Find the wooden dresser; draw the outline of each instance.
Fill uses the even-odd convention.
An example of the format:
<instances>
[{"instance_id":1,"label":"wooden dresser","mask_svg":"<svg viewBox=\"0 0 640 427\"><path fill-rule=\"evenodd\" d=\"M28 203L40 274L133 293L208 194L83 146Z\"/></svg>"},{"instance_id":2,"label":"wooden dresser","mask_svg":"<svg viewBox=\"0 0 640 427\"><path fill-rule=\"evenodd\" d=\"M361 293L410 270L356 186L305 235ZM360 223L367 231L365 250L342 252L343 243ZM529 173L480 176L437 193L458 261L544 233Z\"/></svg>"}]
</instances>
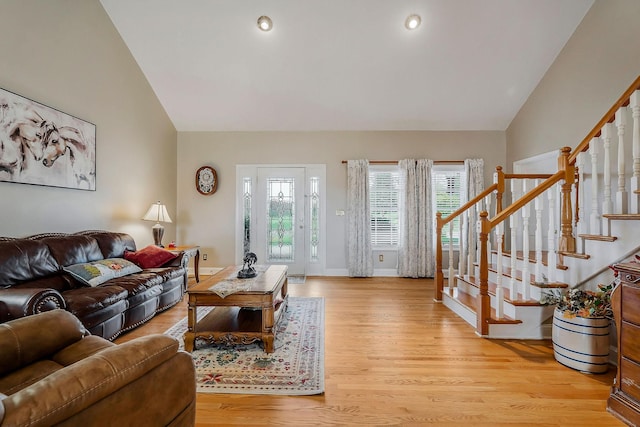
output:
<instances>
[{"instance_id":1,"label":"wooden dresser","mask_svg":"<svg viewBox=\"0 0 640 427\"><path fill-rule=\"evenodd\" d=\"M640 426L640 263L622 263L613 266L619 274L620 284L612 293L612 303L617 334L618 364L617 374L613 384L607 406L607 410L631 426Z\"/></svg>"}]
</instances>

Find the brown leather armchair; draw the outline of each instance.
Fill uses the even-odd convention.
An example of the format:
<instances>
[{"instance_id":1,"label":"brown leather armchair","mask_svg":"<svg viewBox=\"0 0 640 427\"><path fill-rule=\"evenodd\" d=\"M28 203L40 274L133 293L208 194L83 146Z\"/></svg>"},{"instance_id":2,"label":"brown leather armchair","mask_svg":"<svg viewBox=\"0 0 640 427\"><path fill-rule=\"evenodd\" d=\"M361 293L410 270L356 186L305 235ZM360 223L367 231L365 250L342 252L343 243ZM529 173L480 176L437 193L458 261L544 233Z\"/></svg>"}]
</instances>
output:
<instances>
[{"instance_id":1,"label":"brown leather armchair","mask_svg":"<svg viewBox=\"0 0 640 427\"><path fill-rule=\"evenodd\" d=\"M118 345L100 337L88 335L81 322L69 312L58 309L0 324L0 426L90 426L134 425L139 426L193 426L195 421L195 372L191 355L179 350L177 340L164 335L149 335Z\"/></svg>"}]
</instances>

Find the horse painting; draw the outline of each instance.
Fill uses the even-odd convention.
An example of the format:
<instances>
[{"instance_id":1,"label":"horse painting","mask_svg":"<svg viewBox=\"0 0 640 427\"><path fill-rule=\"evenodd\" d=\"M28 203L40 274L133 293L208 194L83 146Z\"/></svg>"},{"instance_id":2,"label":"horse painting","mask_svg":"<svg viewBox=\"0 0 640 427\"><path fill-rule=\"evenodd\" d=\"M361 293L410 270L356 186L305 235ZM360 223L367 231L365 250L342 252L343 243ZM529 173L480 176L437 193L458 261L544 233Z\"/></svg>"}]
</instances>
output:
<instances>
[{"instance_id":1,"label":"horse painting","mask_svg":"<svg viewBox=\"0 0 640 427\"><path fill-rule=\"evenodd\" d=\"M46 185L91 190L95 190L95 125L58 111L4 90L0 89L0 181Z\"/></svg>"}]
</instances>

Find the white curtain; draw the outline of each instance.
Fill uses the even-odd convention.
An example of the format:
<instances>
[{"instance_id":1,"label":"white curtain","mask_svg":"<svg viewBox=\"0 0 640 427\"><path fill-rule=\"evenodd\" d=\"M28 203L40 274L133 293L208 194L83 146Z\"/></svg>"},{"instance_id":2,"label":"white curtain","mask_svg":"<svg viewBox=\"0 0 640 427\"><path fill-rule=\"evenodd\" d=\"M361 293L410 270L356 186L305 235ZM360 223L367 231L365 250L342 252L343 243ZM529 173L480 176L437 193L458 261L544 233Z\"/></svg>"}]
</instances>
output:
<instances>
[{"instance_id":1,"label":"white curtain","mask_svg":"<svg viewBox=\"0 0 640 427\"><path fill-rule=\"evenodd\" d=\"M433 234L435 218L432 211L431 180L433 161L426 159L405 159L398 162L401 178L399 232L398 259L398 276L415 278L422 277L433 277L434 273Z\"/></svg>"},{"instance_id":2,"label":"white curtain","mask_svg":"<svg viewBox=\"0 0 640 427\"><path fill-rule=\"evenodd\" d=\"M348 271L349 277L371 277L373 273L373 260L371 240L369 192L369 160L349 160L347 165L348 173Z\"/></svg>"},{"instance_id":3,"label":"white curtain","mask_svg":"<svg viewBox=\"0 0 640 427\"><path fill-rule=\"evenodd\" d=\"M484 190L484 159L466 159L464 162L465 172L467 179L467 185L468 201Z\"/></svg>"},{"instance_id":4,"label":"white curtain","mask_svg":"<svg viewBox=\"0 0 640 427\"><path fill-rule=\"evenodd\" d=\"M464 162L467 192L467 201L472 199L484 190L484 159L466 159ZM470 250L475 252L477 243L477 234L475 224L477 217L477 213L475 207L469 209L469 218L471 218L471 227L469 230L469 221L465 222L465 229L463 232L462 246L460 254L468 254Z\"/></svg>"}]
</instances>

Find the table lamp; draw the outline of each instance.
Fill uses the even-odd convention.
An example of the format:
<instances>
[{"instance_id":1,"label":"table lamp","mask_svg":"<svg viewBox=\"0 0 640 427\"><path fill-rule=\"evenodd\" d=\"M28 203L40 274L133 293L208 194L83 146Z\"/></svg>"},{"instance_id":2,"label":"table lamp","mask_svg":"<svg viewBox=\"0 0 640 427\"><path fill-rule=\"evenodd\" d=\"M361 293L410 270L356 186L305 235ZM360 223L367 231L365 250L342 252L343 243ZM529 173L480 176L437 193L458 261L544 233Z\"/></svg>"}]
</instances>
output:
<instances>
[{"instance_id":1,"label":"table lamp","mask_svg":"<svg viewBox=\"0 0 640 427\"><path fill-rule=\"evenodd\" d=\"M159 223L164 222L172 223L171 219L169 216L165 205L164 205L159 201L156 203L152 204L142 219L149 221L156 221L156 224L152 228L155 246L164 247L161 242L164 232L164 226Z\"/></svg>"}]
</instances>

